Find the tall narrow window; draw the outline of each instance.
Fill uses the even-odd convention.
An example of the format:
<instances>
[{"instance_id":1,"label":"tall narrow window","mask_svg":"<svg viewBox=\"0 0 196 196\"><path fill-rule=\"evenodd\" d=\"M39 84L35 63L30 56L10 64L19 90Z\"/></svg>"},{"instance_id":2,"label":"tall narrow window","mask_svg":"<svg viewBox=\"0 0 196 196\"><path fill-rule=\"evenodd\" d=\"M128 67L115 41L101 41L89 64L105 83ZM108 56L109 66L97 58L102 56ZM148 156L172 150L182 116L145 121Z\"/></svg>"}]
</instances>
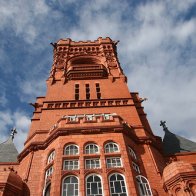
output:
<instances>
[{"instance_id":1,"label":"tall narrow window","mask_svg":"<svg viewBox=\"0 0 196 196\"><path fill-rule=\"evenodd\" d=\"M102 186L101 179L98 175L94 174L91 175L86 178L86 190L87 196L103 196Z\"/></svg>"},{"instance_id":2,"label":"tall narrow window","mask_svg":"<svg viewBox=\"0 0 196 196\"><path fill-rule=\"evenodd\" d=\"M96 87L97 99L101 99L101 96L100 87L99 83L96 83Z\"/></svg>"},{"instance_id":3,"label":"tall narrow window","mask_svg":"<svg viewBox=\"0 0 196 196\"><path fill-rule=\"evenodd\" d=\"M152 194L150 186L148 180L143 176L140 175L136 176L136 179L138 186L140 196L152 196Z\"/></svg>"},{"instance_id":4,"label":"tall narrow window","mask_svg":"<svg viewBox=\"0 0 196 196\"><path fill-rule=\"evenodd\" d=\"M116 174L113 174L109 177L110 187L111 196L127 196L127 192L125 183L124 176L120 175L122 174L114 173Z\"/></svg>"},{"instance_id":5,"label":"tall narrow window","mask_svg":"<svg viewBox=\"0 0 196 196\"><path fill-rule=\"evenodd\" d=\"M46 179L50 176L52 175L53 171L53 166L52 166L48 169L47 169L45 177L46 177Z\"/></svg>"},{"instance_id":6,"label":"tall narrow window","mask_svg":"<svg viewBox=\"0 0 196 196\"><path fill-rule=\"evenodd\" d=\"M48 157L47 163L49 164L50 163L54 160L55 155L55 151L52 151Z\"/></svg>"},{"instance_id":7,"label":"tall narrow window","mask_svg":"<svg viewBox=\"0 0 196 196\"><path fill-rule=\"evenodd\" d=\"M70 177L66 177L63 181L62 188L62 196L78 196L79 194L79 190L78 179L74 176L68 176Z\"/></svg>"},{"instance_id":8,"label":"tall narrow window","mask_svg":"<svg viewBox=\"0 0 196 196\"><path fill-rule=\"evenodd\" d=\"M50 185L49 183L46 187L45 191L44 192L44 196L50 196L51 183Z\"/></svg>"},{"instance_id":9,"label":"tall narrow window","mask_svg":"<svg viewBox=\"0 0 196 196\"><path fill-rule=\"evenodd\" d=\"M140 173L140 169L138 165L134 162L132 162L133 168L137 173Z\"/></svg>"},{"instance_id":10,"label":"tall narrow window","mask_svg":"<svg viewBox=\"0 0 196 196\"><path fill-rule=\"evenodd\" d=\"M131 147L128 147L129 151L129 153L133 159L134 158L136 161L137 157L134 151Z\"/></svg>"},{"instance_id":11,"label":"tall narrow window","mask_svg":"<svg viewBox=\"0 0 196 196\"><path fill-rule=\"evenodd\" d=\"M90 88L89 84L87 84L85 85L86 89L86 99L89 100L90 98Z\"/></svg>"},{"instance_id":12,"label":"tall narrow window","mask_svg":"<svg viewBox=\"0 0 196 196\"><path fill-rule=\"evenodd\" d=\"M75 100L79 100L79 84L75 84Z\"/></svg>"}]
</instances>

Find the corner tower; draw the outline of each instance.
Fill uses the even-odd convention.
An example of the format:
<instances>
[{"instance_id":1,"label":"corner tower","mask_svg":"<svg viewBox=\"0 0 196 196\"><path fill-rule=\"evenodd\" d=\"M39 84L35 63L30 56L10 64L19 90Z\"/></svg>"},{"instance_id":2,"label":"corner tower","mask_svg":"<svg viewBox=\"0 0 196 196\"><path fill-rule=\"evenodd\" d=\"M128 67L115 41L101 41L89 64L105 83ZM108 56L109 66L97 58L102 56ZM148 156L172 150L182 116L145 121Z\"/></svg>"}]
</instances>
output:
<instances>
[{"instance_id":1,"label":"corner tower","mask_svg":"<svg viewBox=\"0 0 196 196\"><path fill-rule=\"evenodd\" d=\"M161 143L161 139L153 134L147 120L141 104L143 99L139 98L138 93L130 92L127 85L127 79L123 72L117 57L117 51L116 47L117 43L109 38L99 38L94 41L82 41L76 42L69 39L61 39L56 43L52 43L54 50L54 56L53 63L49 78L47 80L47 89L46 96L37 98L36 103L32 104L35 109L32 119L32 122L24 150L20 153L19 158L20 163L19 172L28 185L32 196L42 195L56 195L69 196L73 195L88 196L105 196L154 195L165 195L161 181L161 174L165 166L165 162L162 155Z\"/></svg>"}]
</instances>

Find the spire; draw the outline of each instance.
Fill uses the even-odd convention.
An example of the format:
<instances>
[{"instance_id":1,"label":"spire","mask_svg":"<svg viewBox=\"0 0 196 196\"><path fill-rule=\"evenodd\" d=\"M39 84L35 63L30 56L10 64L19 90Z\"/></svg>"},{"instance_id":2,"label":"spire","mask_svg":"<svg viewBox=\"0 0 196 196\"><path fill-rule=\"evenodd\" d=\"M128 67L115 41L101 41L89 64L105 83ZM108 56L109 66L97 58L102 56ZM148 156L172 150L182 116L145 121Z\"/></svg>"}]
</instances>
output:
<instances>
[{"instance_id":1,"label":"spire","mask_svg":"<svg viewBox=\"0 0 196 196\"><path fill-rule=\"evenodd\" d=\"M10 138L9 136L8 140L2 143L0 143L0 162L17 162L18 151L17 150L13 142L14 136L17 133L16 128L12 128L11 131Z\"/></svg>"},{"instance_id":2,"label":"spire","mask_svg":"<svg viewBox=\"0 0 196 196\"><path fill-rule=\"evenodd\" d=\"M169 155L182 152L196 152L196 143L186 138L180 136L169 131L167 126L166 125L166 121L160 121L160 126L162 126L165 133L163 140L163 145L164 153L168 155Z\"/></svg>"}]
</instances>

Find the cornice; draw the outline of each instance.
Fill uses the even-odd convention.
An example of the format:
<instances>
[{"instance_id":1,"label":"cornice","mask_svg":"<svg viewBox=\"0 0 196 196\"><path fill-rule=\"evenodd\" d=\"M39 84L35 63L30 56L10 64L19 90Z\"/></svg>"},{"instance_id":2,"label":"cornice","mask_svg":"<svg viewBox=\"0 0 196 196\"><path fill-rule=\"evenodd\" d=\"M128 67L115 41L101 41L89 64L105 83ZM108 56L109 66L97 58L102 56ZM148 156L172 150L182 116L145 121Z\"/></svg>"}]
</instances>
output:
<instances>
[{"instance_id":1,"label":"cornice","mask_svg":"<svg viewBox=\"0 0 196 196\"><path fill-rule=\"evenodd\" d=\"M192 172L187 172L179 173L172 177L168 180L164 182L164 185L167 187L175 186L173 185L178 183L179 182L180 182L184 180L187 180L196 179L196 171L190 171Z\"/></svg>"},{"instance_id":2,"label":"cornice","mask_svg":"<svg viewBox=\"0 0 196 196\"><path fill-rule=\"evenodd\" d=\"M78 101L76 100L54 101L47 101L47 100L43 102L43 108L42 106L41 110L46 110L65 109L73 109L84 108L88 108L107 107L114 107L131 106L135 106L135 105L132 98L117 98L115 99L102 99L82 100Z\"/></svg>"},{"instance_id":3,"label":"cornice","mask_svg":"<svg viewBox=\"0 0 196 196\"><path fill-rule=\"evenodd\" d=\"M95 128L91 128L83 127L67 129L65 128L58 128L50 134L46 140L41 142L33 142L26 147L19 155L18 158L19 162L32 151L43 150L47 148L50 143L60 136L71 135L76 135L81 134L85 135L94 134L113 133L123 133L125 134L132 139L137 143L144 144L148 144L153 146L159 150L160 152L160 149L158 145L157 146L157 141L156 141L149 137L137 137L133 132L133 128L131 128L124 124L119 124L121 125L107 126L98 126Z\"/></svg>"}]
</instances>

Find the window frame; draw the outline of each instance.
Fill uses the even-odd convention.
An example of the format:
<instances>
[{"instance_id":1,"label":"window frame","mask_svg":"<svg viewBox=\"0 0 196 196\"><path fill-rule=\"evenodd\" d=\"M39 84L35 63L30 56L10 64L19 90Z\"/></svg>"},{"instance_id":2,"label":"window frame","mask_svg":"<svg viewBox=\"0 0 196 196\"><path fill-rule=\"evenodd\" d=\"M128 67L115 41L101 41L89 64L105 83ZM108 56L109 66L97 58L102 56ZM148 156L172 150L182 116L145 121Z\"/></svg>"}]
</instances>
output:
<instances>
[{"instance_id":1,"label":"window frame","mask_svg":"<svg viewBox=\"0 0 196 196\"><path fill-rule=\"evenodd\" d=\"M65 159L63 162L63 170L67 171L78 170L80 169L79 160L80 159ZM73 162L72 166L73 164L73 168L71 169L66 169L65 166L65 162L69 162L70 164L71 160ZM74 168L75 166L74 162L77 162L77 168ZM69 166L68 165L68 167L69 167Z\"/></svg>"},{"instance_id":2,"label":"window frame","mask_svg":"<svg viewBox=\"0 0 196 196\"><path fill-rule=\"evenodd\" d=\"M99 154L100 152L99 146L97 144L93 143L89 143L85 145L85 152L83 153L88 154ZM91 149L88 149L88 153L87 151L87 147L91 145L94 146L96 146L98 150L97 152L90 153Z\"/></svg>"},{"instance_id":3,"label":"window frame","mask_svg":"<svg viewBox=\"0 0 196 196\"><path fill-rule=\"evenodd\" d=\"M132 149L129 145L128 147L128 151L130 156L136 160L137 160L137 157L135 151L133 149L133 147Z\"/></svg>"},{"instance_id":4,"label":"window frame","mask_svg":"<svg viewBox=\"0 0 196 196\"><path fill-rule=\"evenodd\" d=\"M64 149L64 154L62 155L70 156L74 156L79 155L79 146L75 144L69 144L65 146ZM69 148L69 154L66 154L66 150L69 146L70 148L72 146L77 147L78 152L75 154L70 154L70 150L71 151Z\"/></svg>"},{"instance_id":5,"label":"window frame","mask_svg":"<svg viewBox=\"0 0 196 196\"><path fill-rule=\"evenodd\" d=\"M109 168L117 168L123 167L122 161L121 157L107 157L106 160L106 167ZM111 166L109 167L108 166L108 160L111 160L114 159L115 160L115 164L116 166L112 166L112 162L112 160L111 162L111 164L110 162ZM119 159L120 161L120 166L117 166L117 163L116 159Z\"/></svg>"},{"instance_id":6,"label":"window frame","mask_svg":"<svg viewBox=\"0 0 196 196\"><path fill-rule=\"evenodd\" d=\"M99 194L90 194L90 196L94 196L99 195L105 196L104 195L103 183L101 175L99 175L95 173L92 173L88 175L85 177L85 190L86 196L89 196L88 191L87 184L88 182L87 181L89 177L94 176L98 176L100 180L101 186L101 192L103 193ZM91 182L92 183L95 181Z\"/></svg>"},{"instance_id":7,"label":"window frame","mask_svg":"<svg viewBox=\"0 0 196 196\"><path fill-rule=\"evenodd\" d=\"M139 176L136 176L136 181L138 189L138 191L140 195L141 196L153 196L150 184L147 178L141 175L137 175ZM141 191L141 189L140 184L142 186L146 193L147 192L149 194L143 194ZM141 179L145 180L147 182L142 182L141 184ZM150 191L150 195L149 193Z\"/></svg>"},{"instance_id":8,"label":"window frame","mask_svg":"<svg viewBox=\"0 0 196 196\"><path fill-rule=\"evenodd\" d=\"M70 177L75 177L77 179L77 184L78 184L78 194L77 195L75 195L75 192L73 196L79 196L80 195L80 192L79 192L79 179L78 176L75 176L75 175L69 175L64 177L64 178L62 179L61 191L62 191L62 196L69 196L69 195L67 195L67 192L66 195L63 194L64 191L64 184L67 184L63 182L65 181L65 179L70 178ZM70 185L71 183L69 183ZM75 188L75 185L74 188ZM68 183L67 183L68 184ZM76 183L75 183L76 184Z\"/></svg>"},{"instance_id":9,"label":"window frame","mask_svg":"<svg viewBox=\"0 0 196 196\"><path fill-rule=\"evenodd\" d=\"M128 196L129 195L128 192L126 181L125 176L123 174L119 173L113 173L109 175L108 180L109 184L110 196L114 196L112 195L114 194L119 196L124 193L125 194ZM110 181L111 176L113 176L114 175L120 175L123 179L125 187L125 191L127 192L115 193L117 192L113 193L112 192L112 188L114 189L115 191L115 187L114 183L113 184L114 186L112 187L111 188L111 179ZM123 188L122 187L122 183L120 180L121 187L121 191ZM112 181L115 182L117 181Z\"/></svg>"},{"instance_id":10,"label":"window frame","mask_svg":"<svg viewBox=\"0 0 196 196\"><path fill-rule=\"evenodd\" d=\"M47 194L49 193L50 196L50 190L51 190L51 182L48 183L45 186L44 190L43 190L43 196L47 196ZM49 191L49 192L46 192ZM49 189L49 190L48 190Z\"/></svg>"},{"instance_id":11,"label":"window frame","mask_svg":"<svg viewBox=\"0 0 196 196\"><path fill-rule=\"evenodd\" d=\"M104 153L113 153L119 153L120 151L120 149L118 144L114 142L107 142L104 146ZM116 145L118 149L117 151L113 151L111 152L110 148L111 148L112 147L109 147L108 148L109 149L108 152L107 152L106 148L107 150L107 145L108 147L111 143L112 144L114 145L112 146ZM113 146L112 149L113 148L114 148Z\"/></svg>"},{"instance_id":12,"label":"window frame","mask_svg":"<svg viewBox=\"0 0 196 196\"><path fill-rule=\"evenodd\" d=\"M140 169L139 165L132 161L132 166L135 171L139 174L141 173L140 170Z\"/></svg>"},{"instance_id":13,"label":"window frame","mask_svg":"<svg viewBox=\"0 0 196 196\"><path fill-rule=\"evenodd\" d=\"M47 164L49 164L54 161L55 155L55 153L56 155L55 150L52 150L48 156L47 160Z\"/></svg>"},{"instance_id":14,"label":"window frame","mask_svg":"<svg viewBox=\"0 0 196 196\"><path fill-rule=\"evenodd\" d=\"M85 165L85 169L100 169L101 167L101 163L100 158L94 158L90 159L85 159ZM93 168L94 167L87 168L87 163L86 162L89 161L95 161L98 160L99 162L99 167L95 167ZM97 164L95 163L93 163L95 165ZM90 163L91 166L92 164L92 163Z\"/></svg>"},{"instance_id":15,"label":"window frame","mask_svg":"<svg viewBox=\"0 0 196 196\"><path fill-rule=\"evenodd\" d=\"M45 179L46 179L52 175L54 171L53 165L49 167L45 172Z\"/></svg>"}]
</instances>

